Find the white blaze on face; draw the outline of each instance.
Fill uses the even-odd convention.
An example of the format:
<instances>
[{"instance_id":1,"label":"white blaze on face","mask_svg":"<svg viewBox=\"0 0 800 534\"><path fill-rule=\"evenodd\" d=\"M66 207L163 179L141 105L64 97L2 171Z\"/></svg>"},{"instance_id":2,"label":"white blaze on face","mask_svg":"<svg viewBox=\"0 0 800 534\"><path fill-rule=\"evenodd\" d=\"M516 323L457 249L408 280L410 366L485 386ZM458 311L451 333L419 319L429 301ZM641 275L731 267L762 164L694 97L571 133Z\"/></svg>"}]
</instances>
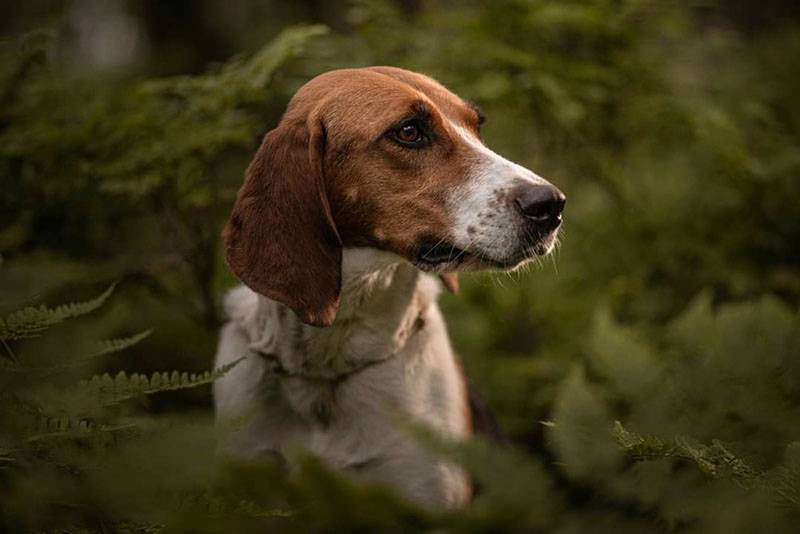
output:
<instances>
[{"instance_id":1,"label":"white blaze on face","mask_svg":"<svg viewBox=\"0 0 800 534\"><path fill-rule=\"evenodd\" d=\"M474 151L474 164L464 183L453 190L448 199L448 208L454 220L452 231L453 243L456 247L502 262L511 259L519 248L525 220L518 211L512 197L516 188L522 185L550 185L548 181L529 170L502 157L485 146L481 141L465 128L451 123L452 130Z\"/></svg>"}]
</instances>

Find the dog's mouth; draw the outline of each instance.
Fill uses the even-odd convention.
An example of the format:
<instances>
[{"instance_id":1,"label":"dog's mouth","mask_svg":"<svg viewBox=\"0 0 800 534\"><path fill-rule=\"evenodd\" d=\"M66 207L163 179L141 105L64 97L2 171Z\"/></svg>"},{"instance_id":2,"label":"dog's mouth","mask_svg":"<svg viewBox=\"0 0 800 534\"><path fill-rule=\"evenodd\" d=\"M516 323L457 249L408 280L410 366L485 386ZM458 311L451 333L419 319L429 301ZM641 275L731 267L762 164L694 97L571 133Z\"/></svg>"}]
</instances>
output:
<instances>
[{"instance_id":1,"label":"dog's mouth","mask_svg":"<svg viewBox=\"0 0 800 534\"><path fill-rule=\"evenodd\" d=\"M553 232L532 242L528 241L521 243L520 248L501 260L489 251L481 252L463 249L446 240L440 240L424 239L420 241L413 256L413 263L421 270L431 272L441 272L459 269L476 270L512 270L534 257L547 255L554 247L557 232Z\"/></svg>"},{"instance_id":2,"label":"dog's mouth","mask_svg":"<svg viewBox=\"0 0 800 534\"><path fill-rule=\"evenodd\" d=\"M425 239L420 242L417 247L417 252L414 258L414 262L421 270L430 271L446 266L452 267L464 262L473 256L462 248L457 247L448 241L440 240L436 241Z\"/></svg>"}]
</instances>

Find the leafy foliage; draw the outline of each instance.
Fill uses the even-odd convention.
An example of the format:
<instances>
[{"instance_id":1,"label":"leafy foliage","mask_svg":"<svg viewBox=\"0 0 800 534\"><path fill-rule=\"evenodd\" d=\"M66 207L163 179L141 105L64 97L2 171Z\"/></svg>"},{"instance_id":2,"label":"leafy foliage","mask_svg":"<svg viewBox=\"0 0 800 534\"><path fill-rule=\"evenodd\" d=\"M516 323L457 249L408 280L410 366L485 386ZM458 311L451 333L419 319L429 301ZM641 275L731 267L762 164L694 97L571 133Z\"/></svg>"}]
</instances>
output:
<instances>
[{"instance_id":1,"label":"leafy foliage","mask_svg":"<svg viewBox=\"0 0 800 534\"><path fill-rule=\"evenodd\" d=\"M800 163L799 30L791 3L566 0L439 3L380 0L298 3L208 0L192 8L208 18L172 30L228 50L251 50L198 75L149 78L146 68L127 78L79 69L65 60L70 31L31 35L21 46L2 46L0 73L0 249L4 258L2 333L0 436L18 440L0 443L0 526L7 529L85 529L89 531L286 531L413 530L793 532L798 519L800 336L799 180ZM482 134L489 146L556 182L569 196L562 249L537 272L463 277L460 297L444 299L449 328L470 379L497 413L515 446L509 451L478 440L458 447L421 436L435 451L463 462L480 486L474 505L459 511L418 510L385 490L345 481L312 457L299 459L291 476L273 463L237 465L215 458L206 387L143 397L148 392L212 380L202 372L215 343L220 292L234 282L222 265L218 235L258 137L275 123L291 93L308 78L330 68L388 63L427 72L482 105L489 119ZM59 330L62 310L37 307L16 315L32 293L65 302L85 283L122 281L120 293L104 314L75 318L86 336ZM148 67L170 64L174 47L153 42ZM332 32L316 26L282 28L311 18L329 23ZM197 50L187 73L211 58Z\"/></svg>"},{"instance_id":2,"label":"leafy foliage","mask_svg":"<svg viewBox=\"0 0 800 534\"><path fill-rule=\"evenodd\" d=\"M107 373L65 389L56 377L67 368L81 367L80 356L77 363L66 360L68 355L62 354L60 362L51 366L30 367L9 352L0 369L0 382L3 386L0 401L0 479L4 483L0 495L4 503L34 499L17 512L4 504L0 524L3 529L45 526L57 516L58 502L51 502L59 492L69 492L85 473L93 455L101 451L107 462L112 457L118 442L141 437L143 431L153 425L145 419L133 417L108 408L136 397L209 384L224 374L239 361L200 375L184 373L156 373L150 378L137 374L127 375L122 371L112 380ZM5 322L9 327L5 342L17 342L72 318L96 310L108 299L112 291L112 287L93 299L52 308L30 307L10 315ZM143 340L150 332L102 342L93 357L121 351ZM28 495L30 479L53 474L55 479L49 488L40 488L50 497ZM36 508L41 518L25 517L28 507Z\"/></svg>"},{"instance_id":3,"label":"leafy foliage","mask_svg":"<svg viewBox=\"0 0 800 534\"><path fill-rule=\"evenodd\" d=\"M614 436L620 445L633 459L638 460L671 459L675 458L695 462L704 474L713 478L728 476L744 487L753 487L761 476L744 461L726 449L720 441L714 440L710 446L703 445L686 438L674 438L667 443L657 437L649 436L645 437L634 433L626 429L617 420L614 427Z\"/></svg>"},{"instance_id":4,"label":"leafy foliage","mask_svg":"<svg viewBox=\"0 0 800 534\"><path fill-rule=\"evenodd\" d=\"M207 371L200 375L192 373L174 371L170 373L153 373L149 380L146 375L136 374L128 375L122 370L113 378L107 373L101 376L95 375L89 380L81 384L82 388L95 397L96 401L103 405L112 405L135 397L164 391L184 389L212 383L241 361L237 360L211 372Z\"/></svg>"},{"instance_id":5,"label":"leafy foliage","mask_svg":"<svg viewBox=\"0 0 800 534\"><path fill-rule=\"evenodd\" d=\"M54 308L49 308L44 305L37 307L27 307L11 314L0 320L0 340L4 341L18 340L35 336L48 328L69 318L84 315L98 309L107 299L113 290L113 285L99 296L86 302L65 304ZM113 349L114 345L110 343L106 348Z\"/></svg>"},{"instance_id":6,"label":"leafy foliage","mask_svg":"<svg viewBox=\"0 0 800 534\"><path fill-rule=\"evenodd\" d=\"M718 530L728 521L768 521L787 530L800 514L798 503L797 440L800 409L793 400L796 386L800 371L794 358L800 342L800 316L772 297L757 302L726 304L713 310L708 294L701 294L685 311L648 340L637 331L619 324L606 313L599 313L587 348L589 369L595 379L587 380L587 372L575 372L561 387L554 406L554 424L547 429L555 453L568 476L598 492L623 501L632 501L669 524L697 525L706 530ZM699 468L696 474L679 467L688 463ZM625 427L618 420L609 434L614 416L625 419ZM716 481L707 487L697 474ZM712 504L724 513L712 513L708 507Z\"/></svg>"},{"instance_id":7,"label":"leafy foliage","mask_svg":"<svg viewBox=\"0 0 800 534\"><path fill-rule=\"evenodd\" d=\"M314 37L326 32L322 26L305 26L285 30L274 41L248 57L240 56L205 74L144 81L120 87L98 86L89 82L69 83L42 64L48 42L32 39L23 50L33 49L37 52L17 53L9 70L18 74L4 78L9 102L0 112L0 165L12 179L0 198L3 209L7 255L38 244L69 254L94 254L103 258L116 253L115 277L144 276L163 291L195 295L197 312L209 326L217 320L212 292L218 273L217 256L219 223L240 182L239 166L233 174L228 167L252 148L264 125L262 117L275 71ZM69 236L46 243L34 229L53 218L66 220ZM189 276L166 282L159 275L177 266ZM36 202L37 210L31 210L28 202Z\"/></svg>"},{"instance_id":8,"label":"leafy foliage","mask_svg":"<svg viewBox=\"0 0 800 534\"><path fill-rule=\"evenodd\" d=\"M773 493L777 505L800 510L800 472L797 468L798 441L788 445L786 451L786 463L768 472L760 472L748 465L746 461L733 454L718 440L714 440L710 446L698 443L688 438L673 438L669 443L655 436L641 436L626 429L617 421L614 428L615 438L628 455L638 461L666 459L678 459L694 462L704 474L712 478L729 478L746 489L762 487Z\"/></svg>"}]
</instances>

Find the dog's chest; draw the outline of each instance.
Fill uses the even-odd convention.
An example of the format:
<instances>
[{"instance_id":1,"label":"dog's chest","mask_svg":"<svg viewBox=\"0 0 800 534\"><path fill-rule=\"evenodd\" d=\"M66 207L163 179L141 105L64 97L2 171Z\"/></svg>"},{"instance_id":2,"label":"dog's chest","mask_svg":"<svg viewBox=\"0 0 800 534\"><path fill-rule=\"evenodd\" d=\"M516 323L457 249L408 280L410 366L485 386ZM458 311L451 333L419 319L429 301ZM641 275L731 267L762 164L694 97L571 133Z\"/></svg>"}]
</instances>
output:
<instances>
[{"instance_id":1,"label":"dog's chest","mask_svg":"<svg viewBox=\"0 0 800 534\"><path fill-rule=\"evenodd\" d=\"M276 303L262 299L247 306L248 313L231 314L235 323L225 332L216 365L239 358L243 350L249 350L251 355L215 385L215 398L219 417L249 416L251 421L233 436L230 447L245 456L256 456L272 451L283 453L300 448L315 454L333 466L402 488L410 496L425 502L460 502L466 493L463 473L446 463L432 459L416 443L400 422L409 419L427 426L445 436L458 439L469 433L469 420L463 383L435 298L435 290L424 285L435 281L409 279L407 290L362 303L358 313L342 315L333 328L320 329L304 325ZM405 281L395 276L393 288Z\"/></svg>"},{"instance_id":2,"label":"dog's chest","mask_svg":"<svg viewBox=\"0 0 800 534\"><path fill-rule=\"evenodd\" d=\"M463 437L468 432L462 387L450 353L442 350L448 340L441 338L444 331L433 328L435 321L422 320L423 324L392 357L377 360L340 379L327 380L296 376L284 376L277 381L282 410L274 410L272 434L278 438L277 449L287 450L298 446L324 459L333 466L370 477L385 468L389 471L387 476L394 476L404 470L397 467L397 461L415 466L431 463L404 428L403 421L413 420L437 430L443 435L455 438ZM302 422L294 426L295 432L287 432L286 419ZM438 310L428 310L438 316Z\"/></svg>"},{"instance_id":3,"label":"dog's chest","mask_svg":"<svg viewBox=\"0 0 800 534\"><path fill-rule=\"evenodd\" d=\"M296 413L310 424L327 428L335 420L347 419L350 411L354 417L381 404L401 406L404 396L415 393L416 385L407 383L408 379L420 374L414 371L426 356L420 340L430 332L424 332L428 310L427 304L423 307L413 306L407 310L406 316L398 318L355 318L333 331L311 331L311 327L296 324L278 350L281 354L279 386L282 398Z\"/></svg>"}]
</instances>

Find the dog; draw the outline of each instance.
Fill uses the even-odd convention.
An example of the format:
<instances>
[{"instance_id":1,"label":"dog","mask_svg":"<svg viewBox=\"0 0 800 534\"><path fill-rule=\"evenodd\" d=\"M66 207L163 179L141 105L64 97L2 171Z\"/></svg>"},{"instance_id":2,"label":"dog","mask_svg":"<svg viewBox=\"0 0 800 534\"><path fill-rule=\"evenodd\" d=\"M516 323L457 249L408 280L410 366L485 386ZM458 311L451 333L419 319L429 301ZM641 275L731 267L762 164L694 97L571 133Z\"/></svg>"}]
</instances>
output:
<instances>
[{"instance_id":1,"label":"dog","mask_svg":"<svg viewBox=\"0 0 800 534\"><path fill-rule=\"evenodd\" d=\"M445 439L466 440L474 430L466 382L436 301L441 282L454 293L458 287L457 272L491 269L510 270L555 248L566 196L542 177L496 154L483 144L479 130L484 118L480 109L424 75L391 66L336 70L315 77L298 90L276 128L268 132L248 168L223 235L227 265L244 285L230 291L224 302L229 321L222 329L216 359L217 367L245 358L213 386L218 421L245 420L226 440L225 450L245 459L279 456L294 449L304 450L358 479L390 485L414 502L433 507L456 507L467 503L471 495L470 480L461 468L426 451L398 422L398 416L427 426Z\"/></svg>"}]
</instances>

